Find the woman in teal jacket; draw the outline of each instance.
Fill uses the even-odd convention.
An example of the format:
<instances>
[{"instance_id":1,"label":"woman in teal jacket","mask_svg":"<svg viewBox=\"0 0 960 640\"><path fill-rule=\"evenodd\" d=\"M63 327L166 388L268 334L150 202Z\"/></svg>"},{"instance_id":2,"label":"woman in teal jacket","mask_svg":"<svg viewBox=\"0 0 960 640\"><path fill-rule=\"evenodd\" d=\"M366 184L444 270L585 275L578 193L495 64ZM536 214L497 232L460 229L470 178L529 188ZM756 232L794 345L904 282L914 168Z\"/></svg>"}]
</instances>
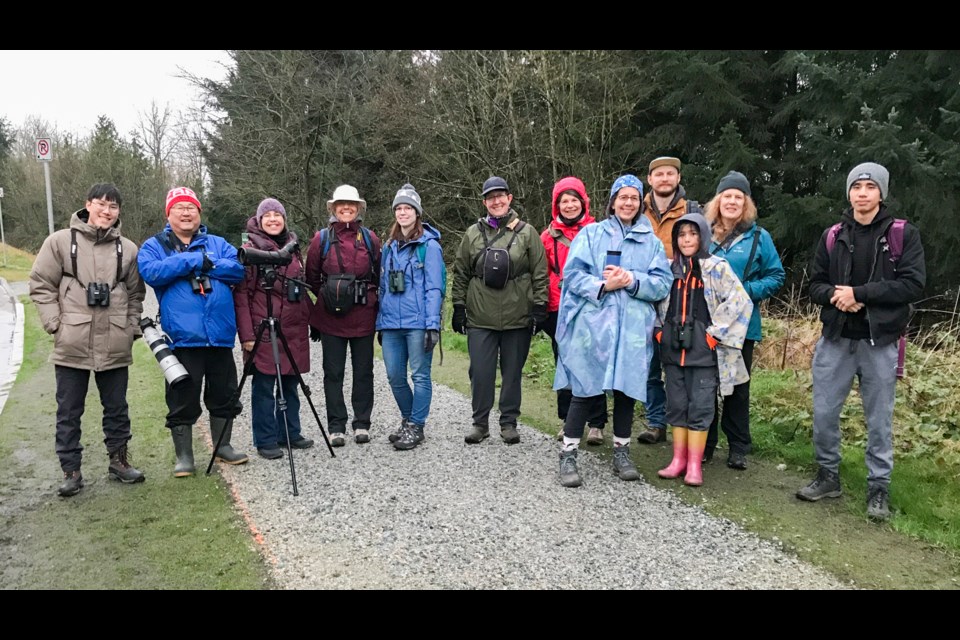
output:
<instances>
[{"instance_id":1,"label":"woman in teal jacket","mask_svg":"<svg viewBox=\"0 0 960 640\"><path fill-rule=\"evenodd\" d=\"M747 370L751 370L754 345L761 340L760 302L773 296L783 285L785 278L784 270L770 234L756 223L757 209L752 197L749 181L742 173L731 171L721 179L714 198L707 204L705 216L712 228L711 253L727 260L740 280L754 305L742 354ZM724 398L722 412L716 412L710 428L703 461L710 462L718 441L718 421L727 438L729 447L727 467L740 470L746 469L746 454L750 453L752 445L749 426L749 381L734 387L733 394Z\"/></svg>"}]
</instances>

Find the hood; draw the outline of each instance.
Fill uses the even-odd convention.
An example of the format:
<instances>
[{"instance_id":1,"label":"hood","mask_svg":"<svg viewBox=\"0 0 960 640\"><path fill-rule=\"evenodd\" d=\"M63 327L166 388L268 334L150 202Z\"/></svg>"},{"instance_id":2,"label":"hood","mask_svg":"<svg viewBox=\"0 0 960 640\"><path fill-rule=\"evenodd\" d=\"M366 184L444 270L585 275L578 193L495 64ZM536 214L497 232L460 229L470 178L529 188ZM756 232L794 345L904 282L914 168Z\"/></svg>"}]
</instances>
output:
<instances>
[{"instance_id":1,"label":"hood","mask_svg":"<svg viewBox=\"0 0 960 640\"><path fill-rule=\"evenodd\" d=\"M433 239L439 242L441 236L440 231L425 222L421 222L423 229L423 233L417 242L425 242L430 239Z\"/></svg>"},{"instance_id":2,"label":"hood","mask_svg":"<svg viewBox=\"0 0 960 640\"><path fill-rule=\"evenodd\" d=\"M674 258L683 256L678 247L678 237L680 228L682 224L691 222L697 225L700 233L700 249L694 257L701 258L705 258L710 256L709 247L711 240L711 234L710 227L704 216L698 213L689 213L679 218L672 228L671 235L671 240Z\"/></svg>"},{"instance_id":3,"label":"hood","mask_svg":"<svg viewBox=\"0 0 960 640\"><path fill-rule=\"evenodd\" d=\"M85 208L77 211L71 216L70 228L75 229L80 233L91 238L96 242L108 239L113 240L121 235L121 221L119 217L112 226L106 229L100 229L89 224L89 213Z\"/></svg>"},{"instance_id":4,"label":"hood","mask_svg":"<svg viewBox=\"0 0 960 640\"><path fill-rule=\"evenodd\" d=\"M595 221L590 214L590 203L584 183L578 178L574 177L566 177L557 182L553 188L551 203L551 218L558 228L566 226L558 220L559 214L559 210L557 203L559 195L565 191L572 190L578 194L583 202L583 214L574 227L582 227Z\"/></svg>"}]
</instances>

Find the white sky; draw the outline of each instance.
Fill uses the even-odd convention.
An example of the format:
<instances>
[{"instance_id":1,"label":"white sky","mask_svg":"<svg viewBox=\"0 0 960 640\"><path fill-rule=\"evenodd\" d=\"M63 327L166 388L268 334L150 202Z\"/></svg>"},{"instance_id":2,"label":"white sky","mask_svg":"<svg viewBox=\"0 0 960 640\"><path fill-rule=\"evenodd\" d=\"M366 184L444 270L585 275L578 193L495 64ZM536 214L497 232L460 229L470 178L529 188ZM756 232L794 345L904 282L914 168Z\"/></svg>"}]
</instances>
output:
<instances>
[{"instance_id":1,"label":"white sky","mask_svg":"<svg viewBox=\"0 0 960 640\"><path fill-rule=\"evenodd\" d=\"M199 94L187 80L175 77L183 70L198 76L220 80L225 79L230 58L225 51L205 50L180 50L160 51L146 50L90 51L0 50L0 116L16 127L22 126L28 116L36 115L55 125L59 131L85 135L92 131L100 114L110 117L121 135L125 137L138 125L139 113L148 112L152 99L161 110L168 104L174 112L194 106Z\"/></svg>"}]
</instances>

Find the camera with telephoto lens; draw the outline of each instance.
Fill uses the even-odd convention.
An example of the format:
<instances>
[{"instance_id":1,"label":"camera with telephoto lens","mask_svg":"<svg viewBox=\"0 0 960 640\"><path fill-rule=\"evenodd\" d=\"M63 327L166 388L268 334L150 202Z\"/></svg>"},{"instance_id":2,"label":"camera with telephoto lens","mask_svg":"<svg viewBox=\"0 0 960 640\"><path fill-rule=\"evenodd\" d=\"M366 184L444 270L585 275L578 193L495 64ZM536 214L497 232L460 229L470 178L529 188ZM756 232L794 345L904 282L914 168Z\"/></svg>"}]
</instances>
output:
<instances>
[{"instance_id":1,"label":"camera with telephoto lens","mask_svg":"<svg viewBox=\"0 0 960 640\"><path fill-rule=\"evenodd\" d=\"M110 303L110 286L105 283L98 283L92 282L88 283L86 292L87 296L87 302L88 306L97 306L108 307Z\"/></svg>"},{"instance_id":2,"label":"camera with telephoto lens","mask_svg":"<svg viewBox=\"0 0 960 640\"><path fill-rule=\"evenodd\" d=\"M389 291L392 293L403 293L405 290L405 281L404 272L400 270L391 270L388 275L388 279Z\"/></svg>"},{"instance_id":3,"label":"camera with telephoto lens","mask_svg":"<svg viewBox=\"0 0 960 640\"><path fill-rule=\"evenodd\" d=\"M251 265L255 266L262 265L289 265L294 255L299 249L297 241L293 240L279 250L271 251L267 251L251 248L240 248L238 251L238 258L242 265Z\"/></svg>"},{"instance_id":4,"label":"camera with telephoto lens","mask_svg":"<svg viewBox=\"0 0 960 640\"><path fill-rule=\"evenodd\" d=\"M175 388L189 381L191 376L173 353L168 344L165 337L150 318L142 318L139 324L144 339L153 353L168 384Z\"/></svg>"},{"instance_id":5,"label":"camera with telephoto lens","mask_svg":"<svg viewBox=\"0 0 960 640\"><path fill-rule=\"evenodd\" d=\"M676 323L672 343L673 349L678 350L684 349L689 350L694 347L694 336L693 323L689 321L682 323Z\"/></svg>"}]
</instances>

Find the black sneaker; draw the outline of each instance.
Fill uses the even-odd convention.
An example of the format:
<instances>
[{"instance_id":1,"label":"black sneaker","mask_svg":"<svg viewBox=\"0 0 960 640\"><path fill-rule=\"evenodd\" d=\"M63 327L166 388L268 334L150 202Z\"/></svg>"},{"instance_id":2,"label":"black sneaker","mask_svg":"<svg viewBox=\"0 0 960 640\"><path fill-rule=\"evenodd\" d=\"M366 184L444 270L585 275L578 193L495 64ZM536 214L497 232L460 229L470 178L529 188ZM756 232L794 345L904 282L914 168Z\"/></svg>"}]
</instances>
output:
<instances>
[{"instance_id":1,"label":"black sneaker","mask_svg":"<svg viewBox=\"0 0 960 640\"><path fill-rule=\"evenodd\" d=\"M842 492L838 473L833 472L821 467L815 479L796 493L796 497L802 500L815 502L823 498L834 498L842 496Z\"/></svg>"},{"instance_id":2,"label":"black sneaker","mask_svg":"<svg viewBox=\"0 0 960 640\"><path fill-rule=\"evenodd\" d=\"M569 451L562 451L559 455L559 466L560 482L562 486L572 488L581 486L582 480L579 474L577 466L577 449Z\"/></svg>"},{"instance_id":3,"label":"black sneaker","mask_svg":"<svg viewBox=\"0 0 960 640\"><path fill-rule=\"evenodd\" d=\"M408 423L406 419L402 419L400 426L397 431L388 435L388 442L393 443L397 441L401 438L404 431L407 427Z\"/></svg>"},{"instance_id":4,"label":"black sneaker","mask_svg":"<svg viewBox=\"0 0 960 640\"><path fill-rule=\"evenodd\" d=\"M891 515L889 507L889 492L887 488L883 486L869 487L867 503L867 515L870 519L875 521L884 522L890 519Z\"/></svg>"},{"instance_id":5,"label":"black sneaker","mask_svg":"<svg viewBox=\"0 0 960 640\"><path fill-rule=\"evenodd\" d=\"M76 470L74 471L64 472L64 480L58 489L58 494L63 497L68 497L76 495L84 485L84 482L80 470Z\"/></svg>"},{"instance_id":6,"label":"black sneaker","mask_svg":"<svg viewBox=\"0 0 960 640\"><path fill-rule=\"evenodd\" d=\"M506 444L516 444L520 442L520 435L515 425L508 425L501 428L501 437Z\"/></svg>"},{"instance_id":7,"label":"black sneaker","mask_svg":"<svg viewBox=\"0 0 960 640\"><path fill-rule=\"evenodd\" d=\"M409 450L414 448L420 444L425 440L424 431L424 425L408 424L406 429L402 433L399 439L393 442L393 445L396 450Z\"/></svg>"},{"instance_id":8,"label":"black sneaker","mask_svg":"<svg viewBox=\"0 0 960 640\"><path fill-rule=\"evenodd\" d=\"M332 447L343 447L345 444L345 432L331 432L329 435L330 443Z\"/></svg>"},{"instance_id":9,"label":"black sneaker","mask_svg":"<svg viewBox=\"0 0 960 640\"><path fill-rule=\"evenodd\" d=\"M301 436L300 436L295 439L291 440L290 446L295 449L308 449L314 446L315 442L311 439ZM285 447L285 444L282 440L279 444L281 447Z\"/></svg>"},{"instance_id":10,"label":"black sneaker","mask_svg":"<svg viewBox=\"0 0 960 640\"><path fill-rule=\"evenodd\" d=\"M262 448L257 448L257 452L260 457L270 460L278 459L283 457L283 450L279 447L260 447Z\"/></svg>"},{"instance_id":11,"label":"black sneaker","mask_svg":"<svg viewBox=\"0 0 960 640\"><path fill-rule=\"evenodd\" d=\"M639 479L640 475L632 461L629 454L629 445L622 445L620 446L614 446L613 453L613 468L621 480L628 481L634 481Z\"/></svg>"},{"instance_id":12,"label":"black sneaker","mask_svg":"<svg viewBox=\"0 0 960 640\"><path fill-rule=\"evenodd\" d=\"M729 468L737 470L747 470L746 456L743 453L730 451L726 464Z\"/></svg>"}]
</instances>

